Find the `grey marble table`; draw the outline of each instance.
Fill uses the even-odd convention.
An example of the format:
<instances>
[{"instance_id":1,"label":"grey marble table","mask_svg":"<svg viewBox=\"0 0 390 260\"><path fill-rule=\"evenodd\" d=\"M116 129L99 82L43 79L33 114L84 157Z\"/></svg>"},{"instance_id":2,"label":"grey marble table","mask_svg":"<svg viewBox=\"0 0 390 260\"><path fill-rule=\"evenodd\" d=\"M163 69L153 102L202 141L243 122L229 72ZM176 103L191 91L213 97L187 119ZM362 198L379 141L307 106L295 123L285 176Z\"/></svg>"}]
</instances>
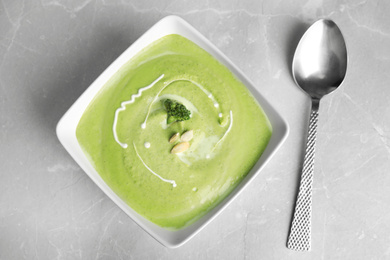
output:
<instances>
[{"instance_id":1,"label":"grey marble table","mask_svg":"<svg viewBox=\"0 0 390 260\"><path fill-rule=\"evenodd\" d=\"M132 1L72 0L64 1L56 0L24 1L2 0L0 6L0 259L390 259L390 1L282 1L278 0L216 1L189 1L143 0ZM55 126L62 115L77 98L114 59L157 21L170 14L178 15L188 21L226 54L255 84L276 107L289 123L291 130L287 140L278 152L254 181L226 210L189 242L177 249L165 248L148 235L121 211L87 176L61 146L55 134ZM320 111L315 169L313 217L313 247L311 252L304 253L287 250L286 245L300 175L309 111L309 98L293 83L290 68L293 53L299 39L309 24L320 18L331 18L338 24L346 38L349 54L349 66L346 80L340 89L323 99Z\"/></svg>"}]
</instances>

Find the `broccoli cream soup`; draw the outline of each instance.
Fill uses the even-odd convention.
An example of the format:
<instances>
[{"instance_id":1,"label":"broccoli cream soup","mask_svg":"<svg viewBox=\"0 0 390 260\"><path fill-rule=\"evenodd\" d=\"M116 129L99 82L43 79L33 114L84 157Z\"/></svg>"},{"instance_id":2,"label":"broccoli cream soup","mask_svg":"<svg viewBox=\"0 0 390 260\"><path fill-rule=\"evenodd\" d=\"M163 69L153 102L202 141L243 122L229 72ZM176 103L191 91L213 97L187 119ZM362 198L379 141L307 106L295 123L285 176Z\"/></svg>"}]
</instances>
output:
<instances>
[{"instance_id":1,"label":"broccoli cream soup","mask_svg":"<svg viewBox=\"0 0 390 260\"><path fill-rule=\"evenodd\" d=\"M192 223L205 214L227 196L248 173L262 154L271 136L271 127L266 116L254 98L242 83L224 66L204 50L184 37L177 35L168 35L154 42L140 52L118 71L108 82L89 105L78 124L76 135L82 148L98 173L117 195L138 213L157 225L171 229L180 229Z\"/></svg>"}]
</instances>

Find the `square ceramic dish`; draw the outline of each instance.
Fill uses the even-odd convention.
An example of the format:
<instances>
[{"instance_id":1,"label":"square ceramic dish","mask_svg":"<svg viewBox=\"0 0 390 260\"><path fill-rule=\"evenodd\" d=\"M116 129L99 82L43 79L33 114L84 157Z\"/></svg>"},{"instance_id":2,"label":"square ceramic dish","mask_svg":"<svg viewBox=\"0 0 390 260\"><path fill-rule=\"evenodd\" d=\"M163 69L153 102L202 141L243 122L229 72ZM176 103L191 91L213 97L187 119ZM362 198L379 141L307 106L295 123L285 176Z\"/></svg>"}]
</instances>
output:
<instances>
[{"instance_id":1,"label":"square ceramic dish","mask_svg":"<svg viewBox=\"0 0 390 260\"><path fill-rule=\"evenodd\" d=\"M142 228L162 244L168 247L177 247L183 244L191 238L220 213L249 183L259 172L276 151L285 139L288 133L288 125L273 107L258 91L254 86L232 62L211 43L195 29L182 19L176 16L169 16L164 18L157 23L136 41L106 69L76 101L60 120L57 126L57 135L61 143L79 165L102 190L109 197ZM117 196L103 180L93 167L82 150L76 138L76 128L85 110L94 97L110 78L126 63L136 54L145 47L156 40L170 34L178 34L185 37L198 45L208 52L228 68L251 92L263 109L271 123L273 131L269 143L261 157L249 173L235 189L217 206L196 222L189 226L179 230L174 231L165 229L154 224L143 217L136 212Z\"/></svg>"}]
</instances>

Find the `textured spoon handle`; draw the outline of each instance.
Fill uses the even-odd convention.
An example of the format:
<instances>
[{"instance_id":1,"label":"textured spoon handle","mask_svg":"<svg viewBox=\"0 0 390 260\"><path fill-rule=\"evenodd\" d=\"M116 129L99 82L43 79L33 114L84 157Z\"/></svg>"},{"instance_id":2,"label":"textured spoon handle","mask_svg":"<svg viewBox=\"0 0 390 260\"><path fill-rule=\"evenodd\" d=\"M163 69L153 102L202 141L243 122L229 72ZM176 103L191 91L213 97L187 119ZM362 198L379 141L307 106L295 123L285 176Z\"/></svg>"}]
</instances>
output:
<instances>
[{"instance_id":1,"label":"textured spoon handle","mask_svg":"<svg viewBox=\"0 0 390 260\"><path fill-rule=\"evenodd\" d=\"M311 249L311 223L312 201L312 191L313 175L315 151L315 146L317 129L318 113L318 104L313 104L310 119L308 137L306 148L306 152L301 177L299 191L295 207L295 210L287 246L290 249L301 251L307 251Z\"/></svg>"}]
</instances>

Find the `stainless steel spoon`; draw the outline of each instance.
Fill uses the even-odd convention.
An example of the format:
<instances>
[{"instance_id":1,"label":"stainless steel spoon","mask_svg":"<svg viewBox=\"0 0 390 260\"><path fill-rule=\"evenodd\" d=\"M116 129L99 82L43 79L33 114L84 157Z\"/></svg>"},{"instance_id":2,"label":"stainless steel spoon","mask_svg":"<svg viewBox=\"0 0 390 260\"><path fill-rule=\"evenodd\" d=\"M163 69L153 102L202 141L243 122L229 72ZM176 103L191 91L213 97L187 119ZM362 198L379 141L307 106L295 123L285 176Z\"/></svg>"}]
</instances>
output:
<instances>
[{"instance_id":1,"label":"stainless steel spoon","mask_svg":"<svg viewBox=\"0 0 390 260\"><path fill-rule=\"evenodd\" d=\"M317 122L320 99L325 95L335 90L343 81L346 75L347 61L347 52L344 39L340 30L334 22L330 20L322 19L314 23L304 34L298 45L293 58L292 71L295 82L299 86L310 95L312 103L307 143L300 184L299 191L297 198L293 220L287 246L290 249L302 251L307 251L311 249L311 233L312 189Z\"/></svg>"}]
</instances>

